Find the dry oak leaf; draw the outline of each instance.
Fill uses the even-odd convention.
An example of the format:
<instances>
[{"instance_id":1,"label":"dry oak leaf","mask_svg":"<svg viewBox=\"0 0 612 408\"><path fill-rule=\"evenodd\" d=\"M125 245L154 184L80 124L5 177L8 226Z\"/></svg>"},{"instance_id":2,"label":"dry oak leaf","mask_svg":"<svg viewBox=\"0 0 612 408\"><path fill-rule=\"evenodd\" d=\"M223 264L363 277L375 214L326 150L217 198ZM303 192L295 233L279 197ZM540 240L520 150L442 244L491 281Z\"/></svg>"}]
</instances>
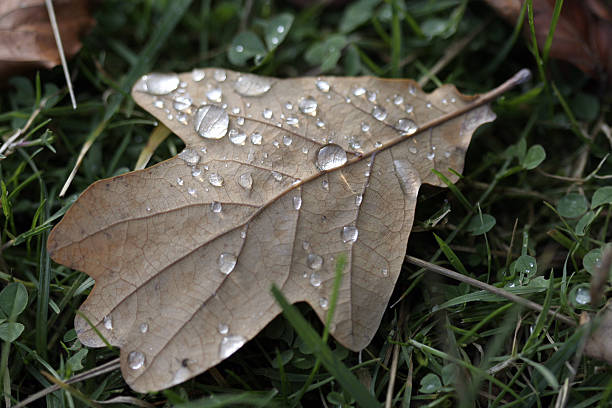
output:
<instances>
[{"instance_id":1,"label":"dry oak leaf","mask_svg":"<svg viewBox=\"0 0 612 408\"><path fill-rule=\"evenodd\" d=\"M146 74L133 87L134 100L158 118L187 144L178 156L149 168L94 183L79 197L50 235L48 249L54 261L88 273L97 283L80 310L111 344L120 346L122 373L134 391L155 391L180 383L226 359L268 324L281 311L269 291L274 282L291 302L308 302L322 320L326 313L337 256L348 255L331 334L348 349L360 350L372 341L402 266L420 184L441 184L431 170L435 168L456 181L449 168L461 171L471 135L478 126L495 118L487 102L530 75L524 70L498 88L480 96L465 96L448 84L427 95L411 80L388 80L369 77L351 78L336 77L276 79L218 69L197 69L184 74ZM88 347L105 345L83 317L77 316L75 324L79 339Z\"/></svg>"},{"instance_id":2,"label":"dry oak leaf","mask_svg":"<svg viewBox=\"0 0 612 408\"><path fill-rule=\"evenodd\" d=\"M51 68L61 62L44 0L0 0L0 79L21 70L41 67ZM94 25L95 21L90 14L90 0L55 0L53 3L64 50L68 58L78 52L81 47L80 37Z\"/></svg>"}]
</instances>

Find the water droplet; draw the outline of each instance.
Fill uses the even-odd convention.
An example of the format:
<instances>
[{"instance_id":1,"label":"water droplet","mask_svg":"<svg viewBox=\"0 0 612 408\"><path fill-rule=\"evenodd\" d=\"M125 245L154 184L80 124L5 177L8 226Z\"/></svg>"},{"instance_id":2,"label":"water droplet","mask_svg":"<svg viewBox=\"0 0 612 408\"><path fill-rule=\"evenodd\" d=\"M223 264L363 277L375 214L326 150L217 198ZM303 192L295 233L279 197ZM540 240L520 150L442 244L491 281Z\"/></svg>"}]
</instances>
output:
<instances>
[{"instance_id":1,"label":"water droplet","mask_svg":"<svg viewBox=\"0 0 612 408\"><path fill-rule=\"evenodd\" d=\"M146 210L148 212L152 211L151 210L151 207L148 207L147 205Z\"/></svg>"},{"instance_id":2,"label":"water droplet","mask_svg":"<svg viewBox=\"0 0 612 408\"><path fill-rule=\"evenodd\" d=\"M347 162L347 156L345 150L337 144L327 144L319 149L317 153L316 165L318 169L322 171L326 170L330 170L339 167L343 165Z\"/></svg>"},{"instance_id":3,"label":"water droplet","mask_svg":"<svg viewBox=\"0 0 612 408\"><path fill-rule=\"evenodd\" d=\"M177 114L177 118L178 122L184 125L187 125L188 123L188 117L184 112L180 112Z\"/></svg>"},{"instance_id":4,"label":"water droplet","mask_svg":"<svg viewBox=\"0 0 612 408\"><path fill-rule=\"evenodd\" d=\"M281 34L285 31L285 27L281 25L278 25L276 29L277 33Z\"/></svg>"},{"instance_id":5,"label":"water droplet","mask_svg":"<svg viewBox=\"0 0 612 408\"><path fill-rule=\"evenodd\" d=\"M450 100L451 103L455 103L456 102L456 98L455 97L451 97Z\"/></svg>"},{"instance_id":6,"label":"water droplet","mask_svg":"<svg viewBox=\"0 0 612 408\"><path fill-rule=\"evenodd\" d=\"M279 42L279 38L275 36L271 38L271 42L273 45L277 45Z\"/></svg>"},{"instance_id":7,"label":"water droplet","mask_svg":"<svg viewBox=\"0 0 612 408\"><path fill-rule=\"evenodd\" d=\"M406 118L401 118L403 119L399 119L396 125L396 129L400 131L402 135L410 135L415 133L418 129L418 127L415 122L410 119Z\"/></svg>"},{"instance_id":8,"label":"water droplet","mask_svg":"<svg viewBox=\"0 0 612 408\"><path fill-rule=\"evenodd\" d=\"M430 109L432 108L432 104L428 102L428 104L427 102L425 106L427 107L426 108Z\"/></svg>"},{"instance_id":9,"label":"water droplet","mask_svg":"<svg viewBox=\"0 0 612 408\"><path fill-rule=\"evenodd\" d=\"M219 106L207 104L199 107L195 114L194 123L194 127L195 129L201 137L209 139L220 139L224 137L228 131L229 121L229 117L226 111Z\"/></svg>"},{"instance_id":10,"label":"water droplet","mask_svg":"<svg viewBox=\"0 0 612 408\"><path fill-rule=\"evenodd\" d=\"M164 104L163 100L159 99L155 99L153 103L153 106L159 109L163 109L164 108Z\"/></svg>"},{"instance_id":11,"label":"water droplet","mask_svg":"<svg viewBox=\"0 0 612 408\"><path fill-rule=\"evenodd\" d=\"M198 82L205 78L205 74L204 70L200 69L193 69L192 72L192 77L193 81Z\"/></svg>"},{"instance_id":12,"label":"water droplet","mask_svg":"<svg viewBox=\"0 0 612 408\"><path fill-rule=\"evenodd\" d=\"M106 330L111 330L113 329L113 323L112 318L109 314L108 316L104 316L103 320L103 324Z\"/></svg>"},{"instance_id":13,"label":"water droplet","mask_svg":"<svg viewBox=\"0 0 612 408\"><path fill-rule=\"evenodd\" d=\"M241 229L240 235L242 239L245 239L247 235L247 233L246 226L242 231Z\"/></svg>"},{"instance_id":14,"label":"water droplet","mask_svg":"<svg viewBox=\"0 0 612 408\"><path fill-rule=\"evenodd\" d=\"M408 91L412 96L416 95L416 88L413 84L409 85Z\"/></svg>"},{"instance_id":15,"label":"water droplet","mask_svg":"<svg viewBox=\"0 0 612 408\"><path fill-rule=\"evenodd\" d=\"M585 287L578 287L575 293L575 303L583 305L588 304L591 300L589 289Z\"/></svg>"},{"instance_id":16,"label":"water droplet","mask_svg":"<svg viewBox=\"0 0 612 408\"><path fill-rule=\"evenodd\" d=\"M252 173L243 173L239 178L238 182L240 186L244 188L245 189L249 190L252 188L253 180L251 174Z\"/></svg>"},{"instance_id":17,"label":"water droplet","mask_svg":"<svg viewBox=\"0 0 612 408\"><path fill-rule=\"evenodd\" d=\"M244 47L241 45L236 45L235 48L236 52L241 53L244 51Z\"/></svg>"},{"instance_id":18,"label":"water droplet","mask_svg":"<svg viewBox=\"0 0 612 408\"><path fill-rule=\"evenodd\" d=\"M407 114L408 113L412 113L414 109L415 108L411 105L407 105L405 110Z\"/></svg>"},{"instance_id":19,"label":"water droplet","mask_svg":"<svg viewBox=\"0 0 612 408\"><path fill-rule=\"evenodd\" d=\"M341 235L344 243L353 243L357 240L358 236L358 229L354 226L344 226Z\"/></svg>"},{"instance_id":20,"label":"water droplet","mask_svg":"<svg viewBox=\"0 0 612 408\"><path fill-rule=\"evenodd\" d=\"M284 135L283 138L283 144L286 146L290 146L292 143L292 138L288 135Z\"/></svg>"},{"instance_id":21,"label":"water droplet","mask_svg":"<svg viewBox=\"0 0 612 408\"><path fill-rule=\"evenodd\" d=\"M381 121L385 120L387 116L387 112L386 111L383 107L376 105L372 110L371 114L376 120Z\"/></svg>"},{"instance_id":22,"label":"water droplet","mask_svg":"<svg viewBox=\"0 0 612 408\"><path fill-rule=\"evenodd\" d=\"M383 277L387 277L389 276L389 272L388 269L384 268L381 271Z\"/></svg>"},{"instance_id":23,"label":"water droplet","mask_svg":"<svg viewBox=\"0 0 612 408\"><path fill-rule=\"evenodd\" d=\"M139 331L143 334L147 332L148 330L148 324L146 323L141 323L139 327Z\"/></svg>"},{"instance_id":24,"label":"water droplet","mask_svg":"<svg viewBox=\"0 0 612 408\"><path fill-rule=\"evenodd\" d=\"M327 179L323 179L321 184L323 189L323 190L328 191L329 191L329 183Z\"/></svg>"},{"instance_id":25,"label":"water droplet","mask_svg":"<svg viewBox=\"0 0 612 408\"><path fill-rule=\"evenodd\" d=\"M355 139L351 139L349 142L349 146L353 149L356 150L361 149L361 145L360 141Z\"/></svg>"},{"instance_id":26,"label":"water droplet","mask_svg":"<svg viewBox=\"0 0 612 408\"><path fill-rule=\"evenodd\" d=\"M377 99L377 93L375 92L371 92L369 90L366 94L368 101L372 102L373 104Z\"/></svg>"},{"instance_id":27,"label":"water droplet","mask_svg":"<svg viewBox=\"0 0 612 408\"><path fill-rule=\"evenodd\" d=\"M245 121L245 118L243 117L238 117L236 120L237 125L241 126L244 125Z\"/></svg>"},{"instance_id":28,"label":"water droplet","mask_svg":"<svg viewBox=\"0 0 612 408\"><path fill-rule=\"evenodd\" d=\"M224 359L230 356L246 343L246 339L244 337L237 335L231 335L223 338L220 344L219 351L219 358Z\"/></svg>"},{"instance_id":29,"label":"water droplet","mask_svg":"<svg viewBox=\"0 0 612 408\"><path fill-rule=\"evenodd\" d=\"M177 180L176 179L178 185L181 186L185 183L184 182L182 178L178 177Z\"/></svg>"},{"instance_id":30,"label":"water droplet","mask_svg":"<svg viewBox=\"0 0 612 408\"><path fill-rule=\"evenodd\" d=\"M274 147L279 148L280 146L279 142L275 140L276 141L272 141L274 142L272 143Z\"/></svg>"},{"instance_id":31,"label":"water droplet","mask_svg":"<svg viewBox=\"0 0 612 408\"><path fill-rule=\"evenodd\" d=\"M310 269L317 270L321 269L321 268L323 264L323 258L316 254L311 254L308 254L306 261L307 265Z\"/></svg>"},{"instance_id":32,"label":"water droplet","mask_svg":"<svg viewBox=\"0 0 612 408\"><path fill-rule=\"evenodd\" d=\"M202 171L200 168L196 167L194 167L191 173L193 177L197 177L201 175Z\"/></svg>"},{"instance_id":33,"label":"water droplet","mask_svg":"<svg viewBox=\"0 0 612 408\"><path fill-rule=\"evenodd\" d=\"M237 131L238 130L232 129L229 132L229 138L231 142L232 143L236 145L244 145L247 137L246 133Z\"/></svg>"},{"instance_id":34,"label":"water droplet","mask_svg":"<svg viewBox=\"0 0 612 408\"><path fill-rule=\"evenodd\" d=\"M382 147L383 144L379 141L375 142L374 146L375 148L379 148Z\"/></svg>"},{"instance_id":35,"label":"water droplet","mask_svg":"<svg viewBox=\"0 0 612 408\"><path fill-rule=\"evenodd\" d=\"M286 119L287 124L294 127L299 127L299 120L297 117L293 116L288 116Z\"/></svg>"},{"instance_id":36,"label":"water droplet","mask_svg":"<svg viewBox=\"0 0 612 408\"><path fill-rule=\"evenodd\" d=\"M178 157L183 160L186 164L190 166L194 166L200 161L200 157L198 153L191 149L187 148L185 149L179 153Z\"/></svg>"},{"instance_id":37,"label":"water droplet","mask_svg":"<svg viewBox=\"0 0 612 408\"><path fill-rule=\"evenodd\" d=\"M274 179L278 182L280 182L281 181L283 177L282 174L275 171L272 171L272 175Z\"/></svg>"},{"instance_id":38,"label":"water droplet","mask_svg":"<svg viewBox=\"0 0 612 408\"><path fill-rule=\"evenodd\" d=\"M237 260L236 256L230 253L221 253L218 259L218 264L220 272L228 276L234 269L236 265Z\"/></svg>"},{"instance_id":39,"label":"water droplet","mask_svg":"<svg viewBox=\"0 0 612 408\"><path fill-rule=\"evenodd\" d=\"M319 128L325 128L325 122L320 119L317 119L316 122L316 126Z\"/></svg>"},{"instance_id":40,"label":"water droplet","mask_svg":"<svg viewBox=\"0 0 612 408\"><path fill-rule=\"evenodd\" d=\"M356 87L352 92L354 96L360 96L365 94L366 93L366 89L362 87Z\"/></svg>"},{"instance_id":41,"label":"water droplet","mask_svg":"<svg viewBox=\"0 0 612 408\"><path fill-rule=\"evenodd\" d=\"M413 146L410 146L408 149L410 153L415 154L417 153L417 148Z\"/></svg>"},{"instance_id":42,"label":"water droplet","mask_svg":"<svg viewBox=\"0 0 612 408\"><path fill-rule=\"evenodd\" d=\"M302 204L302 200L301 196L294 196L293 199L293 206L295 210L299 210L301 208Z\"/></svg>"},{"instance_id":43,"label":"water droplet","mask_svg":"<svg viewBox=\"0 0 612 408\"><path fill-rule=\"evenodd\" d=\"M262 140L263 138L261 134L257 132L256 132L252 134L250 138L252 144L256 145L260 145L262 144Z\"/></svg>"},{"instance_id":44,"label":"water droplet","mask_svg":"<svg viewBox=\"0 0 612 408\"><path fill-rule=\"evenodd\" d=\"M191 107L192 104L192 100L189 95L185 94L183 95L179 95L174 98L173 105L174 109L179 110L177 111L182 111L186 110Z\"/></svg>"},{"instance_id":45,"label":"water droplet","mask_svg":"<svg viewBox=\"0 0 612 408\"><path fill-rule=\"evenodd\" d=\"M317 80L316 82L316 86L319 91L324 92L329 92L330 88L330 84L327 81L323 80Z\"/></svg>"},{"instance_id":46,"label":"water droplet","mask_svg":"<svg viewBox=\"0 0 612 408\"><path fill-rule=\"evenodd\" d=\"M309 242L307 241L303 241L302 246L304 250L309 252L311 250L311 246Z\"/></svg>"},{"instance_id":47,"label":"water droplet","mask_svg":"<svg viewBox=\"0 0 612 408\"><path fill-rule=\"evenodd\" d=\"M221 213L222 211L222 205L220 202L214 201L211 204L211 211L214 213Z\"/></svg>"},{"instance_id":48,"label":"water droplet","mask_svg":"<svg viewBox=\"0 0 612 408\"><path fill-rule=\"evenodd\" d=\"M169 120L173 120L174 116L171 114L167 114L167 119Z\"/></svg>"},{"instance_id":49,"label":"water droplet","mask_svg":"<svg viewBox=\"0 0 612 408\"><path fill-rule=\"evenodd\" d=\"M316 116L317 112L317 103L315 99L309 96L310 97L303 98L299 103L298 107L300 111L304 114L312 116Z\"/></svg>"},{"instance_id":50,"label":"water droplet","mask_svg":"<svg viewBox=\"0 0 612 408\"><path fill-rule=\"evenodd\" d=\"M188 188L188 194L190 194L190 195L195 197L196 195L196 190L193 188Z\"/></svg>"},{"instance_id":51,"label":"water droplet","mask_svg":"<svg viewBox=\"0 0 612 408\"><path fill-rule=\"evenodd\" d=\"M263 118L268 120L272 118L273 114L273 111L271 109L265 108L262 113Z\"/></svg>"},{"instance_id":52,"label":"water droplet","mask_svg":"<svg viewBox=\"0 0 612 408\"><path fill-rule=\"evenodd\" d=\"M221 323L219 323L218 328L218 332L223 335L227 334L229 332L229 328L228 325Z\"/></svg>"},{"instance_id":53,"label":"water droplet","mask_svg":"<svg viewBox=\"0 0 612 408\"><path fill-rule=\"evenodd\" d=\"M211 101L219 103L222 99L222 92L221 88L216 87L211 89L206 92L206 97Z\"/></svg>"},{"instance_id":54,"label":"water droplet","mask_svg":"<svg viewBox=\"0 0 612 408\"><path fill-rule=\"evenodd\" d=\"M227 76L225 71L223 70L215 70L213 77L218 82L222 82L226 80Z\"/></svg>"},{"instance_id":55,"label":"water droplet","mask_svg":"<svg viewBox=\"0 0 612 408\"><path fill-rule=\"evenodd\" d=\"M293 104L289 101L288 100L285 104L285 108L288 110L292 110L293 108Z\"/></svg>"},{"instance_id":56,"label":"water droplet","mask_svg":"<svg viewBox=\"0 0 612 408\"><path fill-rule=\"evenodd\" d=\"M166 95L175 90L179 87L180 79L176 74L172 73L167 74L165 73L153 73L142 76L135 86L136 91L145 92L154 95Z\"/></svg>"},{"instance_id":57,"label":"water droplet","mask_svg":"<svg viewBox=\"0 0 612 408\"><path fill-rule=\"evenodd\" d=\"M319 303L320 307L326 310L328 308L329 304L328 299L324 297L322 297L319 299Z\"/></svg>"},{"instance_id":58,"label":"water droplet","mask_svg":"<svg viewBox=\"0 0 612 408\"><path fill-rule=\"evenodd\" d=\"M361 195L357 195L355 198L355 204L358 206L360 206L362 202L363 198L363 196Z\"/></svg>"},{"instance_id":59,"label":"water droplet","mask_svg":"<svg viewBox=\"0 0 612 408\"><path fill-rule=\"evenodd\" d=\"M444 105L448 105L448 100L445 98L444 97L441 101L442 104Z\"/></svg>"},{"instance_id":60,"label":"water droplet","mask_svg":"<svg viewBox=\"0 0 612 408\"><path fill-rule=\"evenodd\" d=\"M302 149L302 153L304 154L308 154L309 151L307 147L305 146L303 146Z\"/></svg>"},{"instance_id":61,"label":"water droplet","mask_svg":"<svg viewBox=\"0 0 612 408\"><path fill-rule=\"evenodd\" d=\"M322 282L320 276L317 272L312 272L310 276L310 284L314 287L318 287L320 286Z\"/></svg>"},{"instance_id":62,"label":"water droplet","mask_svg":"<svg viewBox=\"0 0 612 408\"><path fill-rule=\"evenodd\" d=\"M239 76L234 85L234 88L238 94L245 96L256 96L263 95L271 89L272 83L268 78L258 76L249 74L243 74Z\"/></svg>"},{"instance_id":63,"label":"water droplet","mask_svg":"<svg viewBox=\"0 0 612 408\"><path fill-rule=\"evenodd\" d=\"M403 103L404 101L404 100L403 96L399 95L395 95L393 99L393 103L396 105L399 105Z\"/></svg>"},{"instance_id":64,"label":"water droplet","mask_svg":"<svg viewBox=\"0 0 612 408\"><path fill-rule=\"evenodd\" d=\"M208 180L210 184L216 187L220 187L224 185L224 180L222 176L217 173L210 173L208 177Z\"/></svg>"},{"instance_id":65,"label":"water droplet","mask_svg":"<svg viewBox=\"0 0 612 408\"><path fill-rule=\"evenodd\" d=\"M144 366L145 362L145 357L143 353L139 351L131 351L128 355L127 359L128 365L131 369L136 370L140 369Z\"/></svg>"},{"instance_id":66,"label":"water droplet","mask_svg":"<svg viewBox=\"0 0 612 408\"><path fill-rule=\"evenodd\" d=\"M426 157L427 157L428 160L433 161L435 157L435 152L431 151L433 152L428 153Z\"/></svg>"}]
</instances>

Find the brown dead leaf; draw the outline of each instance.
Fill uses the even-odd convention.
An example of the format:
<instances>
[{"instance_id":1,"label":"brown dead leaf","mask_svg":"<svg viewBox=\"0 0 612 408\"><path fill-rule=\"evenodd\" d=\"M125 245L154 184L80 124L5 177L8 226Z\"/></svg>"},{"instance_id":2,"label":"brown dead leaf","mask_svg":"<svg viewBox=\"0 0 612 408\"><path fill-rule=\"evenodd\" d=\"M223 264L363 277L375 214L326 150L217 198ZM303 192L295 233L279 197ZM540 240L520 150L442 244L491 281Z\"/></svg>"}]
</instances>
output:
<instances>
[{"instance_id":1,"label":"brown dead leaf","mask_svg":"<svg viewBox=\"0 0 612 408\"><path fill-rule=\"evenodd\" d=\"M0 5L0 78L4 77L22 70L41 67L50 68L60 63L59 55L44 0L1 0ZM80 37L93 26L94 22L89 10L89 0L56 0L53 2L63 46L66 56L70 57L78 52L81 46Z\"/></svg>"},{"instance_id":2,"label":"brown dead leaf","mask_svg":"<svg viewBox=\"0 0 612 408\"><path fill-rule=\"evenodd\" d=\"M591 76L600 79L612 76L612 12L607 4L599 0L564 0L560 17L557 24L549 56L569 62ZM555 0L533 0L534 14L534 23L538 47L543 48L548 34L555 4ZM519 15L524 0L486 0L486 2L511 24L515 24ZM529 38L530 34L530 28L526 18L523 27L524 34Z\"/></svg>"},{"instance_id":3,"label":"brown dead leaf","mask_svg":"<svg viewBox=\"0 0 612 408\"><path fill-rule=\"evenodd\" d=\"M431 170L436 168L453 181L457 177L447 169L461 171L471 135L481 124L495 120L487 102L530 75L525 70L497 89L480 96L465 96L448 84L427 95L411 80L388 80L369 77L276 79L216 69L195 70L187 74L147 74L134 85L133 98L185 141L186 147L178 156L147 169L96 182L85 191L52 232L47 245L53 260L89 274L97 283L80 310L113 345L121 346L122 374L133 389L140 391L159 390L182 382L226 359L281 312L269 291L274 282L291 302L307 301L322 320L326 313L337 256L346 253L348 261L330 334L353 351L365 348L376 332L402 266L420 183L442 185ZM75 324L80 341L89 346L105 345L84 319L77 316Z\"/></svg>"}]
</instances>

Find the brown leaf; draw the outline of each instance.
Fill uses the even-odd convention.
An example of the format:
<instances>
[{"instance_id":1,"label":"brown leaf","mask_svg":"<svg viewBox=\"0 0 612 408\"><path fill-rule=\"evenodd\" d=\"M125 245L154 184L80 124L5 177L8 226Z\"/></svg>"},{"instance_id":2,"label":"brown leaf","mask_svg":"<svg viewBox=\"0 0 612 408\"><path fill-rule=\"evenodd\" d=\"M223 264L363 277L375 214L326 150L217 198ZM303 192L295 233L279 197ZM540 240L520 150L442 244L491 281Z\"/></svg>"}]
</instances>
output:
<instances>
[{"instance_id":1,"label":"brown leaf","mask_svg":"<svg viewBox=\"0 0 612 408\"><path fill-rule=\"evenodd\" d=\"M599 0L565 0L557 24L550 52L550 57L559 59L572 63L590 76L601 79L605 74L612 76L612 15L609 6ZM555 0L533 0L534 14L534 23L538 47L542 50L547 38L555 4ZM515 25L524 0L485 0L492 7L510 23ZM530 38L530 29L526 16L523 28L525 36Z\"/></svg>"},{"instance_id":2,"label":"brown leaf","mask_svg":"<svg viewBox=\"0 0 612 408\"><path fill-rule=\"evenodd\" d=\"M6 76L22 70L41 67L50 68L60 63L59 55L44 0L1 0L0 5L0 77ZM53 3L64 50L68 58L77 53L81 46L80 37L93 26L94 22L89 10L89 0L57 0Z\"/></svg>"},{"instance_id":3,"label":"brown leaf","mask_svg":"<svg viewBox=\"0 0 612 408\"><path fill-rule=\"evenodd\" d=\"M147 169L96 182L84 192L52 232L47 245L53 260L92 275L97 284L80 310L112 344L120 346L123 377L137 391L157 390L177 384L219 363L252 338L281 311L268 291L274 282L291 302L307 301L322 320L326 314L336 260L341 253L348 258L331 333L343 345L355 351L364 348L374 336L402 266L420 183L442 185L431 170L436 168L453 181L457 177L447 169L461 171L471 135L478 126L495 118L487 102L529 75L525 70L497 89L480 96L464 96L448 84L427 95L411 80L388 80L369 77L277 79L208 68L181 74L148 74L135 84L133 98L184 140L186 147L178 156ZM105 345L84 319L77 317L75 323L80 340L91 347Z\"/></svg>"}]
</instances>

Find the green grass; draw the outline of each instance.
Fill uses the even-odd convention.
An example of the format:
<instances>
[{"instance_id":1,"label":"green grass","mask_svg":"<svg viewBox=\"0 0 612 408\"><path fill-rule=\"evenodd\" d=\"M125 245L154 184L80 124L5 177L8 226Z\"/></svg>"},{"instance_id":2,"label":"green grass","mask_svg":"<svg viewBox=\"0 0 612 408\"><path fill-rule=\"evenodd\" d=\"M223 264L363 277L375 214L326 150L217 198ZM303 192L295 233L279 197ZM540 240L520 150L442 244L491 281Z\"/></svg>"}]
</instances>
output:
<instances>
[{"instance_id":1,"label":"green grass","mask_svg":"<svg viewBox=\"0 0 612 408\"><path fill-rule=\"evenodd\" d=\"M609 187L612 171L611 142L600 126L610 123L610 98L601 85L572 67L549 58L552 34L540 50L532 39L519 36L521 26L534 27L530 0L515 27L506 24L482 2L457 0L430 1L362 0L347 5L312 5L301 9L282 1L106 0L96 7L96 26L84 40L83 50L70 62L79 109L72 111L60 68L6 79L8 86L0 96L0 133L5 140L22 127L24 138L0 160L2 219L0 275L5 290L0 294L1 388L4 399L16 403L54 383L42 371L61 381L61 387L32 406L75 407L124 396L116 405L129 405L134 397L155 405L194 407L253 406L371 406L389 399L392 406L523 406L552 407L567 386L567 407L609 406L612 378L608 364L585 356L582 348L589 331L554 319L547 312L554 309L576 320L581 313L601 310L610 291L607 281L599 304L580 304L575 298L588 288L597 252L611 240L612 192ZM432 91L437 83L455 83L464 93L486 92L525 66L533 71L535 78L492 104L499 118L476 132L467 154L465 171L454 189L422 187L407 254L453 269L496 287L514 286L512 291L542 306L541 313L406 263L376 337L362 353L351 353L331 339L312 311L304 305L289 308L240 351L210 371L164 392L141 395L130 391L117 370L68 385L62 383L118 357L117 348L84 349L77 340L72 325L77 310L94 284L88 276L51 262L44 248L48 233L81 191L94 181L133 169L154 128L154 119L135 106L128 93L135 79L148 71L186 71L198 66L215 66L283 77L325 74L416 78L432 75L424 89ZM150 164L169 158L183 147L178 138L171 136L156 149ZM248 60L231 53L236 36L248 30L258 35L249 42ZM450 46L473 34L455 58L437 72L431 72ZM278 44L270 43L268 28L281 21L292 26ZM78 159L82 162L64 197L58 196Z\"/></svg>"}]
</instances>

